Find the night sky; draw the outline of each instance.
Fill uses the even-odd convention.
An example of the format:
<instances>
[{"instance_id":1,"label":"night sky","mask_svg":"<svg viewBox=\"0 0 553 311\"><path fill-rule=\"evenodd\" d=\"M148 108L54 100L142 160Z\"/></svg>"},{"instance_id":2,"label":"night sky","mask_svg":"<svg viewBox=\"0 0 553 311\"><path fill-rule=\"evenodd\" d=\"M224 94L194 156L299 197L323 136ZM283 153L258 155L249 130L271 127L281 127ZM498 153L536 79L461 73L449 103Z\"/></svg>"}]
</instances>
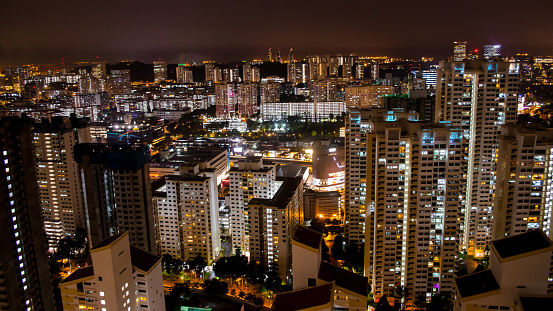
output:
<instances>
[{"instance_id":1,"label":"night sky","mask_svg":"<svg viewBox=\"0 0 553 311\"><path fill-rule=\"evenodd\" d=\"M88 0L1 0L0 31L0 66L30 63L56 63L76 61L104 60L112 62L129 59L151 62L160 58L169 62L201 61L206 59L225 61L266 58L268 48L280 49L283 59L292 46L297 57L313 54L353 53L370 56L382 55L419 58L423 56L441 59L452 55L452 42L456 40L468 41L469 48L481 48L483 44L502 44L503 50L511 55L522 52L538 55L553 55L553 1L537 0L515 1L466 0L462 1L434 0L421 1L407 0L387 1L355 0L331 1L325 0L295 1L235 0Z\"/></svg>"}]
</instances>

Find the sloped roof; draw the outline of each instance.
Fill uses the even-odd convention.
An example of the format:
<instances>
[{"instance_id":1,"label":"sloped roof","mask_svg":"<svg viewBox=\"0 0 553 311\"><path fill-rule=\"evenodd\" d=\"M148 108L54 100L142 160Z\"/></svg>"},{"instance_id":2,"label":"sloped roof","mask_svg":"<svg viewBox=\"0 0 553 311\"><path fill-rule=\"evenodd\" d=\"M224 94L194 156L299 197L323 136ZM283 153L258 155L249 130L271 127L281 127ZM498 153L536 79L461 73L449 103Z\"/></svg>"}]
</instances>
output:
<instances>
[{"instance_id":1,"label":"sloped roof","mask_svg":"<svg viewBox=\"0 0 553 311\"><path fill-rule=\"evenodd\" d=\"M101 242L99 243L90 250L93 250L98 249L109 245L111 244L124 234L126 233L122 233L120 234L114 235L109 237L105 239Z\"/></svg>"},{"instance_id":2,"label":"sloped roof","mask_svg":"<svg viewBox=\"0 0 553 311\"><path fill-rule=\"evenodd\" d=\"M133 266L143 271L147 272L156 265L157 262L161 260L161 257L155 255L151 253L132 245L130 245L131 261Z\"/></svg>"},{"instance_id":3,"label":"sloped roof","mask_svg":"<svg viewBox=\"0 0 553 311\"><path fill-rule=\"evenodd\" d=\"M294 241L298 242L307 246L315 249L319 249L321 242L323 234L303 226L299 226L297 229L293 238Z\"/></svg>"},{"instance_id":4,"label":"sloped roof","mask_svg":"<svg viewBox=\"0 0 553 311\"><path fill-rule=\"evenodd\" d=\"M460 294L461 298L464 298L481 294L496 290L500 288L491 270L485 270L483 271L474 273L461 277L455 279L454 281L458 290Z\"/></svg>"},{"instance_id":5,"label":"sloped roof","mask_svg":"<svg viewBox=\"0 0 553 311\"><path fill-rule=\"evenodd\" d=\"M358 294L364 297L368 296L368 278L355 273L349 271L324 261L321 261L318 278L327 282L335 282L336 286L343 288L350 291Z\"/></svg>"},{"instance_id":6,"label":"sloped roof","mask_svg":"<svg viewBox=\"0 0 553 311\"><path fill-rule=\"evenodd\" d=\"M272 311L290 311L306 309L324 305L332 302L333 296L333 283L323 285L284 293L277 294L274 302L272 306Z\"/></svg>"},{"instance_id":7,"label":"sloped roof","mask_svg":"<svg viewBox=\"0 0 553 311\"><path fill-rule=\"evenodd\" d=\"M69 282L88 277L93 276L94 274L93 266L90 266L78 269L71 274L63 280L60 284Z\"/></svg>"},{"instance_id":8,"label":"sloped roof","mask_svg":"<svg viewBox=\"0 0 553 311\"><path fill-rule=\"evenodd\" d=\"M519 296L521 308L523 311L546 310L553 310L553 296L544 295L542 296Z\"/></svg>"},{"instance_id":9,"label":"sloped roof","mask_svg":"<svg viewBox=\"0 0 553 311\"><path fill-rule=\"evenodd\" d=\"M553 243L541 230L537 229L520 234L511 236L490 242L495 250L500 260L535 251L544 250L548 248L553 248Z\"/></svg>"}]
</instances>

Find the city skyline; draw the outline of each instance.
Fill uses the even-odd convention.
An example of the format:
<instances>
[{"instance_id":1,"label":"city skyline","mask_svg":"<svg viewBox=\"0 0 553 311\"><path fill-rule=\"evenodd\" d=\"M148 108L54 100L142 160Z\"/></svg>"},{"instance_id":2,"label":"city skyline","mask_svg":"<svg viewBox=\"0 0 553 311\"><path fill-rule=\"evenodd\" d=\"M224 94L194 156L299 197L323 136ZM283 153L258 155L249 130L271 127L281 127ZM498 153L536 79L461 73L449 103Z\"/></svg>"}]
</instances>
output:
<instances>
[{"instance_id":1,"label":"city skyline","mask_svg":"<svg viewBox=\"0 0 553 311\"><path fill-rule=\"evenodd\" d=\"M336 5L329 1L319 1L316 6L310 2L298 3L286 1L277 4L246 1L239 4L220 1L183 3L164 1L153 6L142 1L119 1L115 3L99 0L89 7L79 3L66 3L55 1L37 3L32 6L14 2L4 4L8 13L0 22L0 29L9 29L0 38L0 60L3 65L17 65L25 63L50 63L99 60L111 62L128 59L149 62L160 59L175 63L191 59L225 61L249 59L265 59L268 48L279 49L284 58L291 47L299 57L314 54L356 53L360 55L387 55L393 57L432 57L442 59L450 55L451 43L459 40L468 42L468 49L482 49L483 44L501 44L504 51L512 55L519 53L545 55L553 53L551 39L544 39L553 29L553 25L541 23L541 19L527 15L519 15L516 23L505 23L505 16L517 8L513 0L504 1L500 7L492 3L478 3L479 10L464 11L456 24L452 22L457 8L453 4L431 1L412 3L400 1L391 6L384 3L351 2L346 5ZM553 8L551 3L539 3L540 11Z\"/></svg>"}]
</instances>

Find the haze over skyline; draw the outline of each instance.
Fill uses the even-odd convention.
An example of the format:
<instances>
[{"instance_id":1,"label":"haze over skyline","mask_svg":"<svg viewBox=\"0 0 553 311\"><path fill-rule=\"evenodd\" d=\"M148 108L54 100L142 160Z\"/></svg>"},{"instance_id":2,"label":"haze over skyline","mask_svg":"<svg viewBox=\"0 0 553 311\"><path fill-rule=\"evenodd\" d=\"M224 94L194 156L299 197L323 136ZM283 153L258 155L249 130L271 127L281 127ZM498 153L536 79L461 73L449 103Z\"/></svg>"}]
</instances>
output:
<instances>
[{"instance_id":1,"label":"haze over skyline","mask_svg":"<svg viewBox=\"0 0 553 311\"><path fill-rule=\"evenodd\" d=\"M314 54L355 53L359 55L402 57L434 57L436 61L451 55L453 40L468 41L468 49L480 48L485 44L501 44L504 51L512 55L523 52L533 55L553 55L553 23L544 17L536 16L534 8L545 13L553 8L553 3L533 0L524 2L524 9L518 1L508 0L498 3L467 0L461 6L459 2L430 0L424 1L412 1L400 0L393 2L350 1L343 3L328 0L299 2L287 0L275 2L245 0L238 2L214 0L200 1L157 1L131 0L82 2L62 0L36 1L10 1L3 3L4 13L0 23L0 65L15 65L27 63L56 63L78 61L106 60L112 62L129 59L151 62L160 58L169 62L199 61L208 59L226 61L266 58L268 48L280 49L283 59L287 56L289 48L293 48L298 57Z\"/></svg>"}]
</instances>

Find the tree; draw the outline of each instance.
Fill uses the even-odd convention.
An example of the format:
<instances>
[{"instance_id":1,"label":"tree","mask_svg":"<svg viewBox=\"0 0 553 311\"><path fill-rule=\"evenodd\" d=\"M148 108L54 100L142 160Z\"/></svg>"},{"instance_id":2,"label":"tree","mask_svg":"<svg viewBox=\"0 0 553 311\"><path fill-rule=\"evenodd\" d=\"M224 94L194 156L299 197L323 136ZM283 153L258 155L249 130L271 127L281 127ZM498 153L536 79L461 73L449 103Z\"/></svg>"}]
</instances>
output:
<instances>
[{"instance_id":1,"label":"tree","mask_svg":"<svg viewBox=\"0 0 553 311\"><path fill-rule=\"evenodd\" d=\"M173 258L170 254L164 254L162 257L162 268L166 273L171 274L179 274L183 269L184 264L183 261L177 258Z\"/></svg>"},{"instance_id":2,"label":"tree","mask_svg":"<svg viewBox=\"0 0 553 311\"><path fill-rule=\"evenodd\" d=\"M330 250L324 241L323 240L322 247L322 260L329 262L331 261L330 258L329 252Z\"/></svg>"},{"instance_id":3,"label":"tree","mask_svg":"<svg viewBox=\"0 0 553 311\"><path fill-rule=\"evenodd\" d=\"M408 290L403 286L399 284L396 284L396 286L394 288L393 294L394 298L399 299L400 299L401 303L400 304L400 310L403 310L404 308L404 300L408 295Z\"/></svg>"},{"instance_id":4,"label":"tree","mask_svg":"<svg viewBox=\"0 0 553 311\"><path fill-rule=\"evenodd\" d=\"M228 293L228 283L221 280L213 279L208 279L203 282L204 292L215 294L224 295Z\"/></svg>"},{"instance_id":5,"label":"tree","mask_svg":"<svg viewBox=\"0 0 553 311\"><path fill-rule=\"evenodd\" d=\"M354 272L362 275L364 271L364 246L359 247L356 242L352 242L346 249L343 259L345 262L342 266Z\"/></svg>"},{"instance_id":6,"label":"tree","mask_svg":"<svg viewBox=\"0 0 553 311\"><path fill-rule=\"evenodd\" d=\"M332 245L331 252L332 256L337 260L343 260L345 257L344 248L343 243L344 245L344 239L342 235L337 235L334 240L333 247Z\"/></svg>"},{"instance_id":7,"label":"tree","mask_svg":"<svg viewBox=\"0 0 553 311\"><path fill-rule=\"evenodd\" d=\"M239 245L235 245L234 247L235 255L236 257L240 257L241 255L241 247Z\"/></svg>"},{"instance_id":8,"label":"tree","mask_svg":"<svg viewBox=\"0 0 553 311\"><path fill-rule=\"evenodd\" d=\"M188 282L184 282L186 283L178 282L180 283L175 283L171 290L171 296L182 298L188 297L190 295L190 291L189 286L190 288L190 283Z\"/></svg>"},{"instance_id":9,"label":"tree","mask_svg":"<svg viewBox=\"0 0 553 311\"><path fill-rule=\"evenodd\" d=\"M188 263L189 267L197 273L200 274L207 265L206 262L206 259L200 254L198 254Z\"/></svg>"},{"instance_id":10,"label":"tree","mask_svg":"<svg viewBox=\"0 0 553 311\"><path fill-rule=\"evenodd\" d=\"M428 311L448 311L452 310L453 306L452 296L450 292L443 292L445 293L441 293L432 295L431 300L427 308Z\"/></svg>"},{"instance_id":11,"label":"tree","mask_svg":"<svg viewBox=\"0 0 553 311\"><path fill-rule=\"evenodd\" d=\"M325 223L323 219L321 218L315 217L317 218L312 219L310 223L310 229L324 234L325 232Z\"/></svg>"},{"instance_id":12,"label":"tree","mask_svg":"<svg viewBox=\"0 0 553 311\"><path fill-rule=\"evenodd\" d=\"M216 276L222 278L237 278L244 277L248 272L248 261L247 257L243 256L231 256L229 257L222 257L217 260L214 265L213 268Z\"/></svg>"},{"instance_id":13,"label":"tree","mask_svg":"<svg viewBox=\"0 0 553 311\"><path fill-rule=\"evenodd\" d=\"M282 282L282 280L274 264L267 270L266 276L264 280L264 285L267 290L273 292L273 293L282 291L281 290Z\"/></svg>"},{"instance_id":14,"label":"tree","mask_svg":"<svg viewBox=\"0 0 553 311\"><path fill-rule=\"evenodd\" d=\"M425 308L426 304L426 297L424 294L420 294L419 296L418 294L414 302L414 305L416 309L421 310Z\"/></svg>"},{"instance_id":15,"label":"tree","mask_svg":"<svg viewBox=\"0 0 553 311\"><path fill-rule=\"evenodd\" d=\"M263 305L264 301L263 298L260 297L251 293L249 293L245 295L244 300L249 301L259 306Z\"/></svg>"},{"instance_id":16,"label":"tree","mask_svg":"<svg viewBox=\"0 0 553 311\"><path fill-rule=\"evenodd\" d=\"M393 311L393 308L390 306L386 295L383 295L380 299L375 309L375 311Z\"/></svg>"}]
</instances>

